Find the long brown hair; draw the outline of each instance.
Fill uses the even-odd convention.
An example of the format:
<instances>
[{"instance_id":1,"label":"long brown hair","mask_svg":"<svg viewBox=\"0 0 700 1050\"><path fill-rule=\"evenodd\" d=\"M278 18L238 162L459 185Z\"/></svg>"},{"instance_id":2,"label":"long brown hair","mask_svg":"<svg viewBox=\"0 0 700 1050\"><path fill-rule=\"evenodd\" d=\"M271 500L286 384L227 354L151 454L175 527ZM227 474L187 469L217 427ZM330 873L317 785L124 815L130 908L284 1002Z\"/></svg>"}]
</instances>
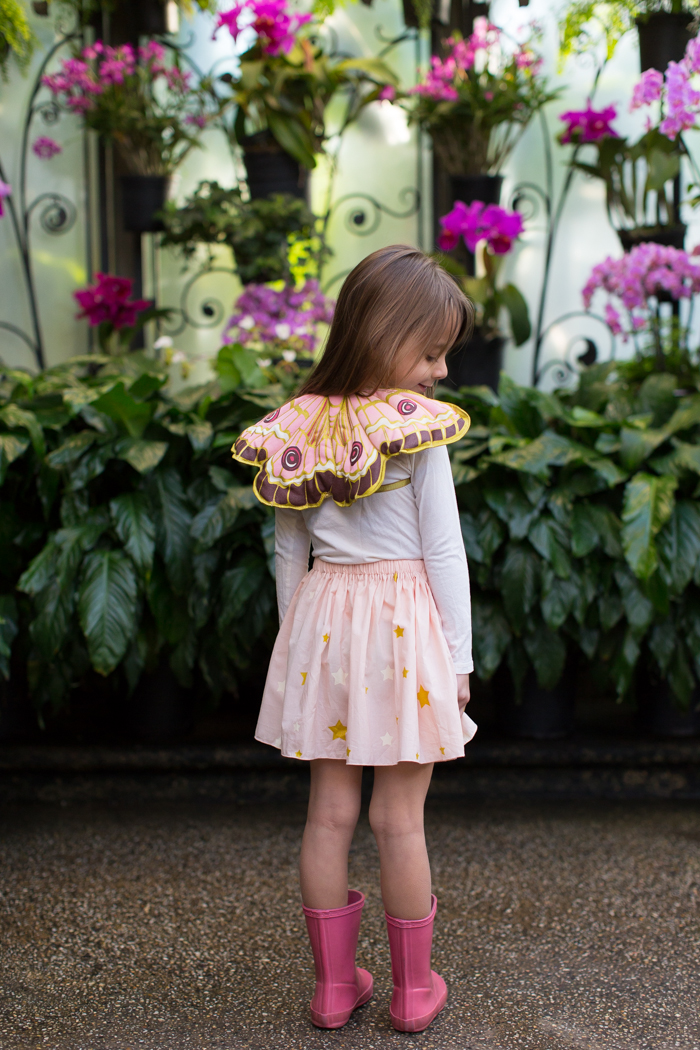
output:
<instances>
[{"instance_id":1,"label":"long brown hair","mask_svg":"<svg viewBox=\"0 0 700 1050\"><path fill-rule=\"evenodd\" d=\"M323 355L299 390L299 394L344 395L375 390L394 385L396 356L409 339L423 350L443 340L450 350L464 344L471 334L474 321L474 308L455 281L434 258L411 246L393 245L374 252L359 263L347 277L341 289Z\"/></svg>"}]
</instances>

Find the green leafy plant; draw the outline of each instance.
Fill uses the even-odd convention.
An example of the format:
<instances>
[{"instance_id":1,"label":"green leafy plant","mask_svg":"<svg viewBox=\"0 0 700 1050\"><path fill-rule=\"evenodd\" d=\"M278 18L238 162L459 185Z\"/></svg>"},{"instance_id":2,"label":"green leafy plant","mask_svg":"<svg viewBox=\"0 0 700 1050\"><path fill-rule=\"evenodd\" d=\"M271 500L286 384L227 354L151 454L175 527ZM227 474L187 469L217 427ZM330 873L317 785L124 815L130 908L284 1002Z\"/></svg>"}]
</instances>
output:
<instances>
[{"instance_id":1,"label":"green leafy plant","mask_svg":"<svg viewBox=\"0 0 700 1050\"><path fill-rule=\"evenodd\" d=\"M700 677L700 376L696 366L679 375L655 373L649 358L626 365L604 364L585 371L576 392L547 393L520 387L503 374L497 395L485 387L445 393L445 399L461 402L472 415L473 425L464 440L451 447L464 539L472 573L475 665L479 676L488 680L505 660L519 689L530 666L542 687L551 688L561 677L568 657L583 654L602 689L610 686L621 700L631 692L639 659L651 662L669 682L680 703L687 705Z\"/></svg>"},{"instance_id":2,"label":"green leafy plant","mask_svg":"<svg viewBox=\"0 0 700 1050\"><path fill-rule=\"evenodd\" d=\"M202 181L182 206L168 201L162 215L165 231L161 239L161 245L177 247L187 259L194 254L199 244L225 245L231 249L237 271L243 283L264 283L279 280L288 282L299 275L298 270L303 267L303 276L316 277L324 259L331 253L317 231L317 220L304 200L287 194L275 194L265 198L243 201L238 188L225 189L214 181Z\"/></svg>"},{"instance_id":3,"label":"green leafy plant","mask_svg":"<svg viewBox=\"0 0 700 1050\"><path fill-rule=\"evenodd\" d=\"M345 106L337 133L342 133L367 104L377 99L384 88L397 85L397 77L383 59L372 57L341 57L330 53L318 34L319 25L308 25L313 16L296 12L282 3L271 3L267 0L252 0L219 15L217 30L225 25L236 40L244 27L256 32L255 42L240 58L240 71L237 76L227 75L234 89L238 112L235 124L236 140L250 149L284 150L307 169L315 168L317 155L323 151L326 138L326 110L332 100L342 96Z\"/></svg>"},{"instance_id":4,"label":"green leafy plant","mask_svg":"<svg viewBox=\"0 0 700 1050\"><path fill-rule=\"evenodd\" d=\"M0 74L3 80L7 82L9 62L11 56L15 60L21 71L25 72L31 59L36 43L36 38L29 24L24 7L18 0L0 0Z\"/></svg>"},{"instance_id":5,"label":"green leafy plant","mask_svg":"<svg viewBox=\"0 0 700 1050\"><path fill-rule=\"evenodd\" d=\"M594 0L575 0L566 9L559 24L560 44L560 60L561 64L572 54L580 54L604 44L606 61L611 58L619 42L625 34L635 28L636 20L644 21L652 14L665 11L679 14L687 12L689 23L696 13L699 5L693 0L643 0L639 4L633 0L610 0L601 4Z\"/></svg>"},{"instance_id":6,"label":"green leafy plant","mask_svg":"<svg viewBox=\"0 0 700 1050\"><path fill-rule=\"evenodd\" d=\"M237 347L237 382L222 390L221 379L173 395L168 392L166 369L139 353L120 358L91 356L74 360L33 377L20 371L4 371L0 386L0 674L23 677L38 707L59 707L91 670L122 683L123 693L133 690L143 672L154 670L165 658L183 686L200 680L214 696L235 688L261 646L266 653L274 637L276 618L273 582L268 567L271 538L269 513L255 501L247 473L232 462L229 450L240 429L280 402L285 390L272 374L263 376L249 351ZM264 389L256 392L245 379L261 382Z\"/></svg>"}]
</instances>

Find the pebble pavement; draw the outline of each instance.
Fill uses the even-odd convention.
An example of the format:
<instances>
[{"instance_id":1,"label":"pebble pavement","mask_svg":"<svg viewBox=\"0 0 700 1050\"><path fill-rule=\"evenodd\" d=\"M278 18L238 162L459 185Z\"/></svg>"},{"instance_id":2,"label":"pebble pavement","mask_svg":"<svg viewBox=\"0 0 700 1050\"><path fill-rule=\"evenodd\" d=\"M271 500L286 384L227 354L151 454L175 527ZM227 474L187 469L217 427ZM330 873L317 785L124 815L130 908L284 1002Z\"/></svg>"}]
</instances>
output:
<instances>
[{"instance_id":1,"label":"pebble pavement","mask_svg":"<svg viewBox=\"0 0 700 1050\"><path fill-rule=\"evenodd\" d=\"M141 805L5 806L0 813L0 1050L397 1050L402 1047L477 1050L700 1050L700 807L680 802L447 803L429 802L427 823L438 909L433 963L451 987L447 1008L424 1034L397 1034L389 1025L390 969L378 887L378 858L365 816L359 825L351 858L351 884L367 893L358 960L375 974L375 998L340 1031L315 1030L306 1015L313 973L297 891L296 858L305 811L300 804L234 806L208 803L148 803Z\"/></svg>"}]
</instances>

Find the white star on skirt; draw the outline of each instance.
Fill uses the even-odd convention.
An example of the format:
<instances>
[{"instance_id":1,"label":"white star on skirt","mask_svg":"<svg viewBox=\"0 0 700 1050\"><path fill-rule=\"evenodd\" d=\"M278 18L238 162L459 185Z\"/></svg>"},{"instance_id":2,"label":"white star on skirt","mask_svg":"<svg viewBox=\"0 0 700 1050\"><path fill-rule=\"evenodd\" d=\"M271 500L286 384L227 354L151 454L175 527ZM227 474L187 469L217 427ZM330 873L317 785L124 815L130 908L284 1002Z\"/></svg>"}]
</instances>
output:
<instances>
[{"instance_id":1,"label":"white star on skirt","mask_svg":"<svg viewBox=\"0 0 700 1050\"><path fill-rule=\"evenodd\" d=\"M286 679L285 680L279 681L277 684L277 689L280 693L284 692Z\"/></svg>"},{"instance_id":2,"label":"white star on skirt","mask_svg":"<svg viewBox=\"0 0 700 1050\"><path fill-rule=\"evenodd\" d=\"M394 676L394 669L388 666L382 670L383 679L385 680L389 679L393 680Z\"/></svg>"},{"instance_id":3,"label":"white star on skirt","mask_svg":"<svg viewBox=\"0 0 700 1050\"><path fill-rule=\"evenodd\" d=\"M388 732L380 738L382 742L385 747L391 745L393 741L393 738Z\"/></svg>"},{"instance_id":4,"label":"white star on skirt","mask_svg":"<svg viewBox=\"0 0 700 1050\"><path fill-rule=\"evenodd\" d=\"M332 676L336 684L344 684L347 677L347 673L342 670L340 667L337 671L332 673Z\"/></svg>"}]
</instances>

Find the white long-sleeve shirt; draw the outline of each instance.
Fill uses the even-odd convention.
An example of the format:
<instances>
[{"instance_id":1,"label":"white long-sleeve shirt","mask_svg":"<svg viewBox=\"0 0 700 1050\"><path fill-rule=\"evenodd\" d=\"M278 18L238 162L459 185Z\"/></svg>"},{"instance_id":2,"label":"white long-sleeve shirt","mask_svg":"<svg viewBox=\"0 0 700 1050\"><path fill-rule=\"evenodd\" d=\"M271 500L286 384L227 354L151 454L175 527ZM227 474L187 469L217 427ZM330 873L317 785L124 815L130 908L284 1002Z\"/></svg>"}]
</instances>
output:
<instances>
[{"instance_id":1,"label":"white long-sleeve shirt","mask_svg":"<svg viewBox=\"0 0 700 1050\"><path fill-rule=\"evenodd\" d=\"M448 452L444 445L409 454L401 454L387 460L384 484L410 477L411 484L396 490L360 498L347 507L340 507L329 498L318 507L307 510L276 509L275 547L277 592L280 620L284 618L294 592L307 571L311 543L314 557L336 564L360 564L384 560L423 559L456 674L469 673L473 670L469 576Z\"/></svg>"}]
</instances>

